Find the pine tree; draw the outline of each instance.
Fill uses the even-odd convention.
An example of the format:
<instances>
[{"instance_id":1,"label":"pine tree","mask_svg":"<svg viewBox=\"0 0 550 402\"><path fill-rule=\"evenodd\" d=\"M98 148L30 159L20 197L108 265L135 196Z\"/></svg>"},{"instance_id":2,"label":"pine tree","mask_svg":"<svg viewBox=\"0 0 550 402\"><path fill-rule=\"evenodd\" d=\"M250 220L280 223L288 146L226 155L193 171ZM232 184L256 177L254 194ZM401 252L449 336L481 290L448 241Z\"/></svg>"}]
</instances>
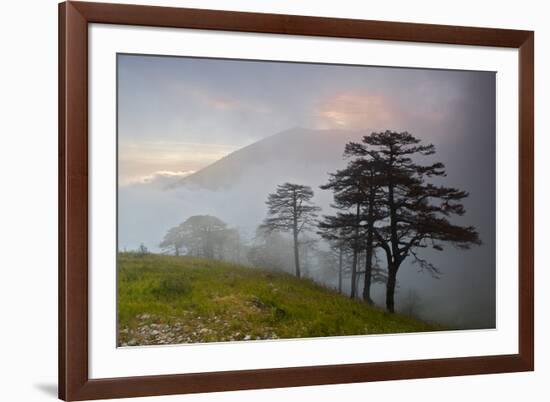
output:
<instances>
[{"instance_id":1,"label":"pine tree","mask_svg":"<svg viewBox=\"0 0 550 402\"><path fill-rule=\"evenodd\" d=\"M363 298L371 304L370 290L372 281L372 263L375 244L373 232L375 223L380 217L380 212L377 205L378 197L379 180L375 161L357 160L351 160L345 168L334 173L330 174L329 182L320 188L325 189L331 189L334 193L334 202L333 207L341 211L333 216L325 216L324 220L319 225L321 235L326 239L337 235L347 237L353 250L351 299L355 297L356 293L359 253L364 249L366 250L365 269L365 281L363 289Z\"/></svg>"},{"instance_id":2,"label":"pine tree","mask_svg":"<svg viewBox=\"0 0 550 402\"><path fill-rule=\"evenodd\" d=\"M312 204L311 200L313 197L314 193L311 187L292 183L286 183L277 186L276 192L269 195L266 203L268 207L268 217L264 220L263 227L269 231L274 231L291 232L293 237L295 272L297 277L301 277L299 249L299 237L301 233L310 229L315 222L318 212L320 208Z\"/></svg>"},{"instance_id":3,"label":"pine tree","mask_svg":"<svg viewBox=\"0 0 550 402\"><path fill-rule=\"evenodd\" d=\"M383 192L383 203L387 213L382 225L376 227L373 232L377 243L385 252L388 269L388 277L386 289L386 307L389 312L394 312L394 297L397 274L402 264L408 257L412 257L422 268L437 277L440 273L437 268L418 254L418 249L431 247L436 250L443 250L443 243L450 243L458 248L467 249L476 244L481 244L478 234L473 226L461 226L451 222L450 217L463 215L466 211L461 201L468 196L467 192L453 188L427 182L428 179L446 176L445 166L439 162L426 165L419 163L415 160L435 154L434 144L422 145L419 140L407 132L398 132L386 131L373 133L364 137L361 143L350 143L346 145L346 154L364 161L376 162L376 167L380 180L378 184Z\"/></svg>"}]
</instances>

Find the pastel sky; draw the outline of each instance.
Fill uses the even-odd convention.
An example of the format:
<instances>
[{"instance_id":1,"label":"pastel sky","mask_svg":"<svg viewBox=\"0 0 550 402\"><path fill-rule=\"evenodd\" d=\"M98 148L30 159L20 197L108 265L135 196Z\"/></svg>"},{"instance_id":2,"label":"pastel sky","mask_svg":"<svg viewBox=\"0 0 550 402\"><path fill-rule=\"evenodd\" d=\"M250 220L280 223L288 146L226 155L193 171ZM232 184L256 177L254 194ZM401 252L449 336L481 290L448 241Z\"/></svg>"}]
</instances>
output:
<instances>
[{"instance_id":1,"label":"pastel sky","mask_svg":"<svg viewBox=\"0 0 550 402\"><path fill-rule=\"evenodd\" d=\"M452 123L454 106L470 101L470 94L476 83L489 73L314 64L270 62L131 55L118 55L119 179L121 185L150 180L156 175L183 176L198 170L237 149L291 127L358 129L371 128L412 129L423 125L444 126Z\"/></svg>"}]
</instances>

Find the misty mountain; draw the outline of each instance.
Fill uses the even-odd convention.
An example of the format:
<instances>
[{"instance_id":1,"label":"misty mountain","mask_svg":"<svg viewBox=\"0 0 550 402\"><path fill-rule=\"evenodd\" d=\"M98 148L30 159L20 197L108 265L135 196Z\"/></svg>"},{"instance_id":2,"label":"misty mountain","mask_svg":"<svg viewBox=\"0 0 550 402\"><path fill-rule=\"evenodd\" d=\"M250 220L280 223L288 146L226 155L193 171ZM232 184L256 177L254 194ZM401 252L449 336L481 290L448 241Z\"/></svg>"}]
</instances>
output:
<instances>
[{"instance_id":1,"label":"misty mountain","mask_svg":"<svg viewBox=\"0 0 550 402\"><path fill-rule=\"evenodd\" d=\"M366 130L359 131L335 130L319 130L299 128L293 128L268 137L240 149L193 174L179 180L170 186L172 188L183 187L204 189L213 191L232 188L250 176L254 177L254 182L260 178L262 183L273 186L282 182L291 180L300 183L320 184L319 179L326 180L327 173L341 167L345 164L342 157L345 144L351 140L360 141L361 137L370 132Z\"/></svg>"}]
</instances>

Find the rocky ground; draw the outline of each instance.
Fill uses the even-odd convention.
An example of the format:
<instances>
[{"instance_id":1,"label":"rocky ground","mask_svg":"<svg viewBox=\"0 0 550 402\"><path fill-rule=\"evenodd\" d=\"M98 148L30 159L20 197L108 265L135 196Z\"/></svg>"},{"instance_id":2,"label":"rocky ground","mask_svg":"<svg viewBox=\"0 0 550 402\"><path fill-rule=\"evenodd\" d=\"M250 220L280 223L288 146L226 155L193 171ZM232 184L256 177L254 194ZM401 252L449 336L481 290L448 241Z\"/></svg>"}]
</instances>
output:
<instances>
[{"instance_id":1,"label":"rocky ground","mask_svg":"<svg viewBox=\"0 0 550 402\"><path fill-rule=\"evenodd\" d=\"M176 318L172 317L168 322L163 322L160 317L149 314L141 314L136 317L138 324L133 327L124 327L119 330L119 346L155 345L210 342L239 341L274 339L279 339L272 327L265 327L259 333L257 329L248 331L244 330L238 315L232 315L228 320L215 315L209 317L196 315L191 312L186 312L182 317ZM259 301L252 300L249 304L249 309L263 310Z\"/></svg>"}]
</instances>

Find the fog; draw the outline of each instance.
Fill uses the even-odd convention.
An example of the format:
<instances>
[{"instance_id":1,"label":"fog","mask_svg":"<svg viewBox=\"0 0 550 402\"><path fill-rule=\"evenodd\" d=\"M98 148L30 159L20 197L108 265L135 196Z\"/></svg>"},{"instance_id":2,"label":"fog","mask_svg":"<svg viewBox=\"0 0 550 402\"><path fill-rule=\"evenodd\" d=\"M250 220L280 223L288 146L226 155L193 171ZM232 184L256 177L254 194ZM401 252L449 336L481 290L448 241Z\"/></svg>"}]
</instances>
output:
<instances>
[{"instance_id":1,"label":"fog","mask_svg":"<svg viewBox=\"0 0 550 402\"><path fill-rule=\"evenodd\" d=\"M445 185L457 187L471 193L464 203L467 213L455 223L476 226L483 244L468 250L457 250L447 246L444 251L421 251L422 256L440 268L441 276L437 280L406 259L399 271L396 298L396 310L455 328L495 328L496 288L496 204L495 75L491 73L388 69L394 74L371 68L370 81L384 101L367 100L366 106L378 117L370 117L367 124L354 113L344 114L347 124L315 124L309 119L291 117L306 115L304 103L299 109L285 114L281 105L282 89L276 91L273 102L277 102L276 112L248 111L261 115L261 119L253 118L250 124L232 122L227 109L210 140L204 140L205 145L219 144L226 134L225 152L190 159L181 148L181 162L176 155L166 159L166 166L159 157L150 163L150 168L132 172L132 167L145 158L129 163L125 148L120 149L119 160L123 160L119 173L118 208L118 245L120 250L135 250L142 244L154 252L163 252L158 246L167 230L194 215L213 215L239 231L244 246L250 248L258 246L257 228L266 216L266 198L280 183L291 182L311 186L315 193L313 202L322 208L322 214L331 214L332 192L318 188L328 180L328 173L347 164L342 155L345 143L380 129L405 129L425 142L436 145L436 153L429 160L443 162L446 166ZM134 100L122 112L118 143L147 144L143 138L160 138L167 143L185 139L187 134L183 127L176 133L167 122L165 136L162 123L155 123L155 130L138 129L140 119L129 109L138 101ZM329 247L312 232L308 237L319 239L315 247L308 250L304 270L307 276L332 288L337 288L337 273L328 255ZM281 256L282 268L292 272L292 249L285 247L285 234L273 244L271 254ZM359 99L352 97L341 99L348 86L340 82L341 89L334 93L332 107L342 107L348 111ZM214 113L209 119L193 118L195 133L218 122ZM373 301L383 307L385 285L377 282L372 288ZM256 91L245 85L245 96L238 98L243 104L252 102ZM151 125L158 117L155 113L138 107ZM127 95L129 82L120 82L121 103ZM233 137L237 126L247 126L246 135ZM343 290L349 293L349 276L344 276ZM332 82L320 91L326 95L336 84ZM378 250L379 266L384 269L385 259ZM146 179L130 180L138 174L147 173ZM319 114L319 119L330 119L333 114ZM280 69L274 69L273 77L283 75ZM314 95L310 93L299 100L305 102ZM242 263L253 265L249 258L243 257ZM324 106L309 101L323 111ZM133 94L147 94L134 89ZM305 90L306 84L302 83L299 90Z\"/></svg>"}]
</instances>

